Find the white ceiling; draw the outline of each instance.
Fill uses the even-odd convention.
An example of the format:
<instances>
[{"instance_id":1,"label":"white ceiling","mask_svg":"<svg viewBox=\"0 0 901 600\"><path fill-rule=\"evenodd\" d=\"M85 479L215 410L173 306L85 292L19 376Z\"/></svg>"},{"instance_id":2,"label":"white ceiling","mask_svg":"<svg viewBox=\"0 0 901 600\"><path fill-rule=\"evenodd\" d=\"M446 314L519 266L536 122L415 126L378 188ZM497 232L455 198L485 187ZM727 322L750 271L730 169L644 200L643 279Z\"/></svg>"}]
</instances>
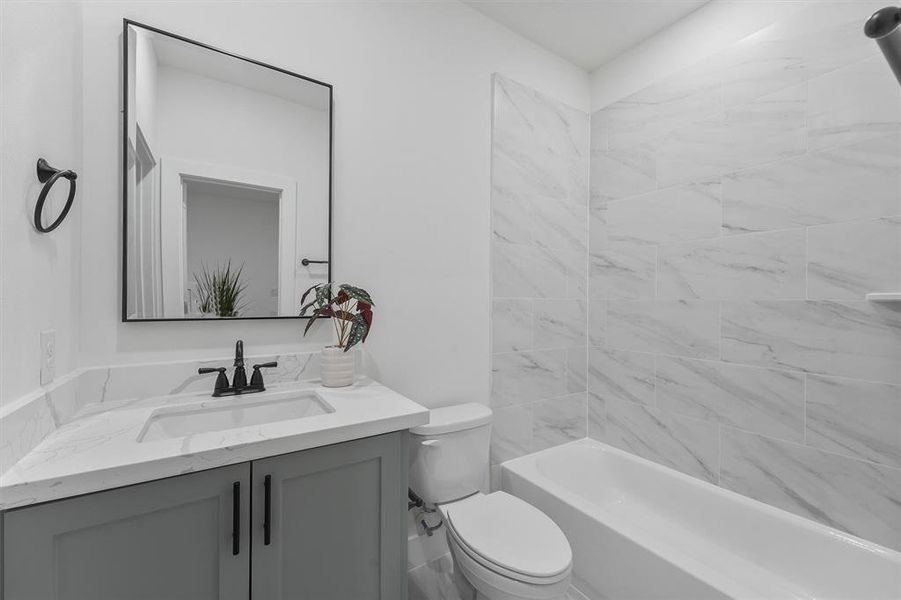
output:
<instances>
[{"instance_id":1,"label":"white ceiling","mask_svg":"<svg viewBox=\"0 0 901 600\"><path fill-rule=\"evenodd\" d=\"M526 38L586 70L591 71L697 9L710 0L462 0L467 4Z\"/></svg>"}]
</instances>

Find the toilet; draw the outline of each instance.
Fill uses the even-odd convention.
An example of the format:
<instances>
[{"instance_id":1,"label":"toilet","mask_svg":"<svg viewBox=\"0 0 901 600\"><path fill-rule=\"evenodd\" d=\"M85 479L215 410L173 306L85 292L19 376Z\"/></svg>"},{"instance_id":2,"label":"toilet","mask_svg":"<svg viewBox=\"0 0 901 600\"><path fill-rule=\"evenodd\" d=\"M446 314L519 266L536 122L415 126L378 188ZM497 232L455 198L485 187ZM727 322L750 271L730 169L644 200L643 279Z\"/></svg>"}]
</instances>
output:
<instances>
[{"instance_id":1,"label":"toilet","mask_svg":"<svg viewBox=\"0 0 901 600\"><path fill-rule=\"evenodd\" d=\"M455 569L475 590L477 600L558 600L564 597L570 582L572 566L572 552L565 534L548 516L523 500L501 491L486 494L489 465L489 450L492 413L490 409L478 403L465 403L431 410L429 423L411 429L410 488L430 507L435 506L442 516Z\"/></svg>"}]
</instances>

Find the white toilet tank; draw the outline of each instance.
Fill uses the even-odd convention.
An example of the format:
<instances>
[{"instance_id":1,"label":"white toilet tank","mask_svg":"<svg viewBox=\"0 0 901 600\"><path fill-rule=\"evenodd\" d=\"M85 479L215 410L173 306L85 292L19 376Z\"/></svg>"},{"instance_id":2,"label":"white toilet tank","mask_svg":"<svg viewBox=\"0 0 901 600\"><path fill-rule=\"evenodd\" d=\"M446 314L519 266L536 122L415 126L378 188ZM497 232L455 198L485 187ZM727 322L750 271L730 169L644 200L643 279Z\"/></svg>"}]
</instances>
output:
<instances>
[{"instance_id":1,"label":"white toilet tank","mask_svg":"<svg viewBox=\"0 0 901 600\"><path fill-rule=\"evenodd\" d=\"M477 403L467 403L430 410L430 423L411 429L410 470L410 488L428 504L439 504L456 500L481 491L487 484L489 461L490 427L492 412L488 407Z\"/></svg>"}]
</instances>

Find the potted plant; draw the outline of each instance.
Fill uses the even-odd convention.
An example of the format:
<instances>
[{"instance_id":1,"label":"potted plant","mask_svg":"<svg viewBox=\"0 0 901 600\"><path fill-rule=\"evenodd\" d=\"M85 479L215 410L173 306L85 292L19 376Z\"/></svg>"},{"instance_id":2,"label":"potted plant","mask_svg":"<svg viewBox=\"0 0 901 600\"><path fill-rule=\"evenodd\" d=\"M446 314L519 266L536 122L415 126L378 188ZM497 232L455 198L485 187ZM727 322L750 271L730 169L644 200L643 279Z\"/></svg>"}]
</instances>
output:
<instances>
[{"instance_id":1,"label":"potted plant","mask_svg":"<svg viewBox=\"0 0 901 600\"><path fill-rule=\"evenodd\" d=\"M348 351L359 343L365 342L372 325L374 303L366 290L352 285L328 282L312 286L302 295L300 317L310 317L304 331L304 336L319 317L331 318L335 328L337 344L323 348L321 356L321 372L322 384L327 387L344 387L352 384L354 379L354 354ZM313 299L306 303L311 294Z\"/></svg>"},{"instance_id":2,"label":"potted plant","mask_svg":"<svg viewBox=\"0 0 901 600\"><path fill-rule=\"evenodd\" d=\"M220 318L237 317L246 306L242 297L247 285L242 281L243 267L233 270L230 258L225 266L217 265L216 269L211 269L202 263L200 274L194 273L194 277L198 299L198 309L202 315L213 314Z\"/></svg>"}]
</instances>

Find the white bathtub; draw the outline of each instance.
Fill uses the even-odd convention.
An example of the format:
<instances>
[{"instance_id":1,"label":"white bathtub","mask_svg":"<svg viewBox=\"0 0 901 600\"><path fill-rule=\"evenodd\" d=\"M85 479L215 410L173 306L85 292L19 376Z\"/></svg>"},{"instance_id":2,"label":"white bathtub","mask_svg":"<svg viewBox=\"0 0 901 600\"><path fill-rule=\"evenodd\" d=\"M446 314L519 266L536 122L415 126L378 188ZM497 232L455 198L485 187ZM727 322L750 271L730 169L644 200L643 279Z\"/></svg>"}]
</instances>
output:
<instances>
[{"instance_id":1,"label":"white bathtub","mask_svg":"<svg viewBox=\"0 0 901 600\"><path fill-rule=\"evenodd\" d=\"M719 598L780 600L784 599L897 600L901 597L901 554L661 466L593 440L582 440L505 462L501 469L502 488L538 507L555 520L568 536L574 555L574 584L592 599L632 600L695 600Z\"/></svg>"}]
</instances>

